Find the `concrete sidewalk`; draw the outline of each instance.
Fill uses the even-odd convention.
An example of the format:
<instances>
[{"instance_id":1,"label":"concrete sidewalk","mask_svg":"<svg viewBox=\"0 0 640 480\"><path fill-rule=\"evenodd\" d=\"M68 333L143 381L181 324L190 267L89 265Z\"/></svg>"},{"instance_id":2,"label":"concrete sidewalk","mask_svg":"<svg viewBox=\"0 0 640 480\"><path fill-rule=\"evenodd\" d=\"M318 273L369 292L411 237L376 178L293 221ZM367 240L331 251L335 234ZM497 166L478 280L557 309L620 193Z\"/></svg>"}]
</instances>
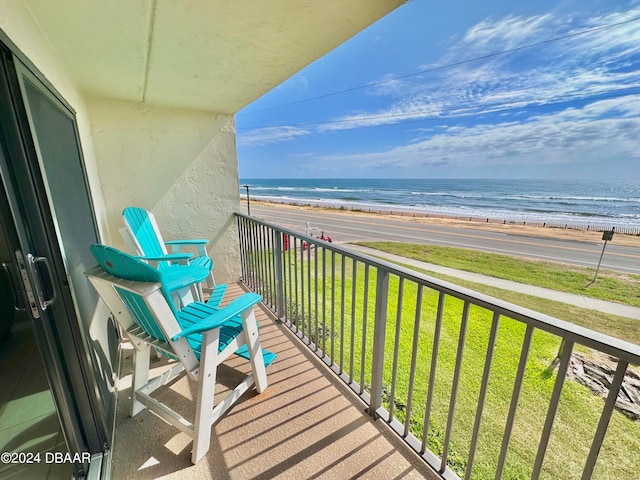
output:
<instances>
[{"instance_id":1,"label":"concrete sidewalk","mask_svg":"<svg viewBox=\"0 0 640 480\"><path fill-rule=\"evenodd\" d=\"M580 307L629 318L640 320L640 308L629 306L588 297L520 283L450 268L415 260L397 255L366 247L352 244L348 244L348 248L368 255L386 259L392 262L447 275L457 278L516 292L544 298Z\"/></svg>"}]
</instances>

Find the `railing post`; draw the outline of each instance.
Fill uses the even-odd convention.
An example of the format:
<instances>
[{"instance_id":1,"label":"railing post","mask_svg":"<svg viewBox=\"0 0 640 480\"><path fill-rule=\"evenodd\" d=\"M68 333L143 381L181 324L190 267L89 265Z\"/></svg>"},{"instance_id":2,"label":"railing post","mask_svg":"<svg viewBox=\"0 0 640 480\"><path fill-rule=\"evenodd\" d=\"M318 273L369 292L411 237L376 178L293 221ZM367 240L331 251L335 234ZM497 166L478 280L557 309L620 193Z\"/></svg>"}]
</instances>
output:
<instances>
[{"instance_id":1,"label":"railing post","mask_svg":"<svg viewBox=\"0 0 640 480\"><path fill-rule=\"evenodd\" d=\"M367 413L375 419L378 417L377 410L381 407L382 401L382 385L384 362L385 339L386 333L387 313L389 286L389 271L379 268L378 267L377 272L374 323L372 361L370 406Z\"/></svg>"},{"instance_id":2,"label":"railing post","mask_svg":"<svg viewBox=\"0 0 640 480\"><path fill-rule=\"evenodd\" d=\"M381 416L433 468L443 473L443 479L456 476L447 465L451 449L457 446L453 430L455 423L456 395L474 395L478 397L468 459L464 478L473 478L480 467L475 458L484 444L480 434L483 417L492 413L489 404L492 364L499 335L499 319L503 316L526 327L518 360L517 350L509 362L518 362L495 471L495 478L506 476L505 467L517 414L521 409L521 394L526 387L525 378L534 332L540 329L563 340L554 365L560 365L548 406L531 475L532 480L540 476L553 429L574 344L589 347L617 358L618 365L609 390L582 474L582 480L590 479L596 466L628 365L640 363L640 351L637 346L607 337L499 300L448 284L392 264L349 252L338 245L324 246L321 260L316 250L314 280L311 276L311 253L303 248L304 240L294 232L239 214L239 238L245 281L250 288L269 292L269 306L281 320L287 320L287 327L300 336L311 336L313 324L303 314L315 312L316 352L336 373L342 374L345 366L345 344L350 354L348 375L339 376L368 402L367 413L375 419ZM465 302L460 330L442 455L430 450L430 426L438 396L434 393L437 380L436 367L442 354L440 350L441 336L449 333L444 314L449 298ZM493 313L479 393L468 392L464 387L466 375L462 365L466 326L471 308ZM424 289L430 295L439 294L433 337L427 339L431 344L431 368L418 355ZM411 428L415 383L426 383L425 373L428 368L428 382L421 440L415 436ZM405 283L417 288L413 338L410 325L401 326ZM390 331L390 347L386 347L386 337L390 280L392 275L396 284L391 298L398 297L395 332ZM398 385L407 385L404 428L394 416L394 401ZM345 258L353 262L351 302L346 298L347 278ZM376 272L374 318L370 317L370 273ZM360 326L356 319L356 311L363 315L361 352L357 352L355 341ZM390 399L387 413L383 401L385 373L389 374ZM413 342L411 353L400 346L400 333ZM351 325L345 325L345 309L351 305ZM323 329L322 348L319 352L319 324L321 316ZM385 372L385 349L393 365ZM362 367L357 380L353 371L356 365ZM408 381L398 371L406 371L410 367ZM322 292L322 315L318 310ZM291 238L291 248L287 249L287 238ZM315 304L312 300L313 288L316 294ZM322 261L322 272L319 271L318 261ZM325 258L325 252L331 255L331 260ZM364 270L364 278L357 273Z\"/></svg>"},{"instance_id":3,"label":"railing post","mask_svg":"<svg viewBox=\"0 0 640 480\"><path fill-rule=\"evenodd\" d=\"M283 273L282 250L282 233L273 229L274 241L274 260L276 296L276 315L278 320L282 321L284 316L284 296Z\"/></svg>"},{"instance_id":4,"label":"railing post","mask_svg":"<svg viewBox=\"0 0 640 480\"><path fill-rule=\"evenodd\" d=\"M240 254L241 270L242 280L247 283L246 251L246 249L243 236L244 234L244 225L243 218L239 216L236 217L237 222L238 232L238 238Z\"/></svg>"}]
</instances>

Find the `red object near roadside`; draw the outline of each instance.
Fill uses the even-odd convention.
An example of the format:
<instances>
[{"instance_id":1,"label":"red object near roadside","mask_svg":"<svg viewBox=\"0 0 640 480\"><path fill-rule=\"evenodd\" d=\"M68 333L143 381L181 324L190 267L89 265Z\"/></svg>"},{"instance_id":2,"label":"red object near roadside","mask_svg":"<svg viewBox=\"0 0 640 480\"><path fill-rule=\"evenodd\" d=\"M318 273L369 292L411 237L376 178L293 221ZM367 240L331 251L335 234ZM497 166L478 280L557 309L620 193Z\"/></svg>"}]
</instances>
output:
<instances>
[{"instance_id":1,"label":"red object near roadside","mask_svg":"<svg viewBox=\"0 0 640 480\"><path fill-rule=\"evenodd\" d=\"M324 235L324 231L322 231L320 239L326 241L330 243L332 243L332 238Z\"/></svg>"}]
</instances>

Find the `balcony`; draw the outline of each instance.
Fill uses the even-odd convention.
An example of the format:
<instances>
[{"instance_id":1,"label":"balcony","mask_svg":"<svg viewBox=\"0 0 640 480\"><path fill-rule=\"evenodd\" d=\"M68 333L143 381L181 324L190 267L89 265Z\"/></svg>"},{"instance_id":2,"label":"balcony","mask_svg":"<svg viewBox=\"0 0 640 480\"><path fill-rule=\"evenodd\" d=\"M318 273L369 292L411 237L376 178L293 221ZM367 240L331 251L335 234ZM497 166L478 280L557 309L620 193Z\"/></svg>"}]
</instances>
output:
<instances>
[{"instance_id":1,"label":"balcony","mask_svg":"<svg viewBox=\"0 0 640 480\"><path fill-rule=\"evenodd\" d=\"M272 313L264 306L257 311L263 347L278 354L278 359L269 369L269 388L259 396L252 390L215 426L211 450L195 467L190 460L191 439L149 412L143 412L132 419L128 413L131 375L124 375L121 380L112 478L208 478L223 479L276 478L351 478L362 476L373 478L439 478L414 453L381 422L375 422L364 412L365 404L361 401L284 325L275 321ZM162 399L178 411L184 406L184 414L188 419L195 393L194 385L184 377L162 393ZM225 385L236 381L233 370L221 368L218 372L220 393L224 392ZM244 291L240 285L231 285L226 300L234 298ZM131 354L125 350L122 372L131 372ZM155 367L159 371L167 365L166 360L158 360Z\"/></svg>"},{"instance_id":2,"label":"balcony","mask_svg":"<svg viewBox=\"0 0 640 480\"><path fill-rule=\"evenodd\" d=\"M242 215L237 215L244 286L261 294L264 300L259 317L263 344L280 355L269 371L270 386L262 395L250 394L214 427L212 450L197 466L190 465L190 439L146 412L129 419L121 398L113 465L113 478L151 478L161 476L188 478L307 478L367 476L373 478L632 478L640 466L637 442L640 426L615 410L629 393L628 365L640 365L640 347L381 261ZM585 388L567 379L572 369L572 353L588 351L608 356L614 364L614 373L605 379L609 392L605 399L585 394ZM185 404L193 398L192 386L184 379L163 392L164 401ZM232 381L231 369L220 376L220 389ZM628 452L626 462L616 461L612 451ZM129 391L121 384L121 397ZM242 291L238 285L230 297Z\"/></svg>"}]
</instances>

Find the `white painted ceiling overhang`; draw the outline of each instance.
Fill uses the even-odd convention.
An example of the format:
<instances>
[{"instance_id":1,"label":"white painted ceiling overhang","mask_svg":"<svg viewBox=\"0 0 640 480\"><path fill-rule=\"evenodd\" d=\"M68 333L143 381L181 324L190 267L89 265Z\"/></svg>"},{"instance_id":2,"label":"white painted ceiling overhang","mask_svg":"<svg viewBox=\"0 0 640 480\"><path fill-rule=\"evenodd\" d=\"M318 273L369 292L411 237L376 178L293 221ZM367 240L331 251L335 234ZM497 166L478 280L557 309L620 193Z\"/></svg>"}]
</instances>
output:
<instances>
[{"instance_id":1,"label":"white painted ceiling overhang","mask_svg":"<svg viewBox=\"0 0 640 480\"><path fill-rule=\"evenodd\" d=\"M233 114L298 71L402 4L404 0L175 0L25 0L25 4L60 57L67 70L85 95L113 98L156 105Z\"/></svg>"}]
</instances>

